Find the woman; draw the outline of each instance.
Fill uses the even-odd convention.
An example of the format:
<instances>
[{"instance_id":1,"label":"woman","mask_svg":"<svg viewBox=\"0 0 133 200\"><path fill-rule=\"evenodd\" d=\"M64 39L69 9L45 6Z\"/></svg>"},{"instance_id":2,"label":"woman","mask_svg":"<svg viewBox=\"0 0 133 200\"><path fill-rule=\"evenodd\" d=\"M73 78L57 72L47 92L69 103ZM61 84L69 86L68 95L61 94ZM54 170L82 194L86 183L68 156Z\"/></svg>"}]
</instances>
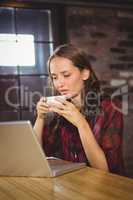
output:
<instances>
[{"instance_id":1,"label":"woman","mask_svg":"<svg viewBox=\"0 0 133 200\"><path fill-rule=\"evenodd\" d=\"M51 56L48 61L48 68L50 77L54 88L57 94L64 95L70 99L68 100L64 100L60 98L57 98L58 104L50 105L47 103L46 98L41 98L37 105L37 117L34 128L38 138L47 156L54 156L75 162L85 162L89 165L95 168L120 174L122 173L122 136L123 122L121 113L113 105L110 100L101 98L99 83L91 66L88 57L82 50L71 44L66 44L58 47Z\"/></svg>"}]
</instances>

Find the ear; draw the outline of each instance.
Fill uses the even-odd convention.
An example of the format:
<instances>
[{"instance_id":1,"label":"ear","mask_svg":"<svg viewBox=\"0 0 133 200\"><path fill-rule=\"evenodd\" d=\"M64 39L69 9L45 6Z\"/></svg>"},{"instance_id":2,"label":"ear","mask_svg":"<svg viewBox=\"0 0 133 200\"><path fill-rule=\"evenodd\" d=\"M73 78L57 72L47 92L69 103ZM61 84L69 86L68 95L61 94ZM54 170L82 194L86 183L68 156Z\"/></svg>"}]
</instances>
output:
<instances>
[{"instance_id":1,"label":"ear","mask_svg":"<svg viewBox=\"0 0 133 200\"><path fill-rule=\"evenodd\" d=\"M86 69L83 69L82 74L82 78L83 80L87 80L90 76L90 70Z\"/></svg>"}]
</instances>

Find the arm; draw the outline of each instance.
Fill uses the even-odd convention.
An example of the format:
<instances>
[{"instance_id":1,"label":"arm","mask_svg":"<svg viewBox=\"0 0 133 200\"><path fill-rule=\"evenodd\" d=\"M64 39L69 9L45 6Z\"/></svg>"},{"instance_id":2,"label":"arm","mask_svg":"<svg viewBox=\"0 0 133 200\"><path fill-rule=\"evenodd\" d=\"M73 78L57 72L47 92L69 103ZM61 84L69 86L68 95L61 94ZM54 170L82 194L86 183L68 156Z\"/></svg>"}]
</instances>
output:
<instances>
[{"instance_id":1,"label":"arm","mask_svg":"<svg viewBox=\"0 0 133 200\"><path fill-rule=\"evenodd\" d=\"M42 135L44 124L45 123L44 120L45 119L39 118L38 115L34 125L35 134L38 140L42 147Z\"/></svg>"},{"instance_id":2,"label":"arm","mask_svg":"<svg viewBox=\"0 0 133 200\"><path fill-rule=\"evenodd\" d=\"M108 171L108 166L106 158L104 153L102 149L97 142L88 123L83 117L78 124L77 126L80 136L84 150L91 166L95 168L103 170Z\"/></svg>"},{"instance_id":3,"label":"arm","mask_svg":"<svg viewBox=\"0 0 133 200\"><path fill-rule=\"evenodd\" d=\"M122 149L122 145L123 141L122 137L123 131L123 116L121 112L120 112L116 109L110 107L109 109L108 107L108 120L104 119L105 120L104 125L100 134L101 134L101 138L99 141L99 143L105 154L110 172L121 174L125 173L124 172L123 160ZM107 109L107 106L106 107Z\"/></svg>"},{"instance_id":4,"label":"arm","mask_svg":"<svg viewBox=\"0 0 133 200\"><path fill-rule=\"evenodd\" d=\"M108 171L108 167L105 155L102 149L98 143L97 142L93 133L92 132L88 123L84 117L80 112L75 106L75 105L70 102L66 101L64 101L64 102L56 107L50 107L51 111L56 112L64 117L70 122L77 127L81 140L83 147L89 162L91 165L93 167L107 171Z\"/></svg>"},{"instance_id":5,"label":"arm","mask_svg":"<svg viewBox=\"0 0 133 200\"><path fill-rule=\"evenodd\" d=\"M42 145L42 138L43 128L45 124L45 115L49 110L49 106L44 102L44 98L41 98L39 102L37 104L37 116L34 126L35 133L40 144Z\"/></svg>"}]
</instances>

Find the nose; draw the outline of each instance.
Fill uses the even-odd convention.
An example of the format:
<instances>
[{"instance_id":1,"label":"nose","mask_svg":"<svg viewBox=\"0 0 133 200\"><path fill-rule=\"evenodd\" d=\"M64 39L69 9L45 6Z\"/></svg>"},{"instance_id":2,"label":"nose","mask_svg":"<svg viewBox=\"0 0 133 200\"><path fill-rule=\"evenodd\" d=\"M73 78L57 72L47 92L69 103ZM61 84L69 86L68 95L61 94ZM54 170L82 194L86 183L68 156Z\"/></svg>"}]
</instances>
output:
<instances>
[{"instance_id":1,"label":"nose","mask_svg":"<svg viewBox=\"0 0 133 200\"><path fill-rule=\"evenodd\" d=\"M58 79L57 84L57 88L59 88L59 89L63 87L65 83L63 78L61 77L59 78Z\"/></svg>"}]
</instances>

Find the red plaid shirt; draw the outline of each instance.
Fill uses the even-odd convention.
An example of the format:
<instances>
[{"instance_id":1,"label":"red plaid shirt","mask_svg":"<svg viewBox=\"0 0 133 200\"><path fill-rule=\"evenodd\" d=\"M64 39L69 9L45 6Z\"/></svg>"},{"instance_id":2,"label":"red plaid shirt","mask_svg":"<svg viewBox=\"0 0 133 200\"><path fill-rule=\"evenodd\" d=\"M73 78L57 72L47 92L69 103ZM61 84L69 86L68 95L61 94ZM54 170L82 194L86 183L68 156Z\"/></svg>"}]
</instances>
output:
<instances>
[{"instance_id":1,"label":"red plaid shirt","mask_svg":"<svg viewBox=\"0 0 133 200\"><path fill-rule=\"evenodd\" d=\"M118 111L118 105L116 104L113 105L110 100L104 100L101 104L101 112L96 116L95 121L96 122L90 123L90 125L93 133L98 143L103 150L105 154L110 172L121 174L122 174L123 167L122 154L122 140L123 122L123 118L121 112ZM89 165L89 162L86 157L80 138L77 128L68 121L62 117L61 116L60 121L59 129L54 132L56 133L52 134L51 133L51 129L52 125L49 123L53 123L51 122L50 122L44 126L43 135L43 147L45 152L47 156L54 156L67 160L75 162L85 162Z\"/></svg>"}]
</instances>

